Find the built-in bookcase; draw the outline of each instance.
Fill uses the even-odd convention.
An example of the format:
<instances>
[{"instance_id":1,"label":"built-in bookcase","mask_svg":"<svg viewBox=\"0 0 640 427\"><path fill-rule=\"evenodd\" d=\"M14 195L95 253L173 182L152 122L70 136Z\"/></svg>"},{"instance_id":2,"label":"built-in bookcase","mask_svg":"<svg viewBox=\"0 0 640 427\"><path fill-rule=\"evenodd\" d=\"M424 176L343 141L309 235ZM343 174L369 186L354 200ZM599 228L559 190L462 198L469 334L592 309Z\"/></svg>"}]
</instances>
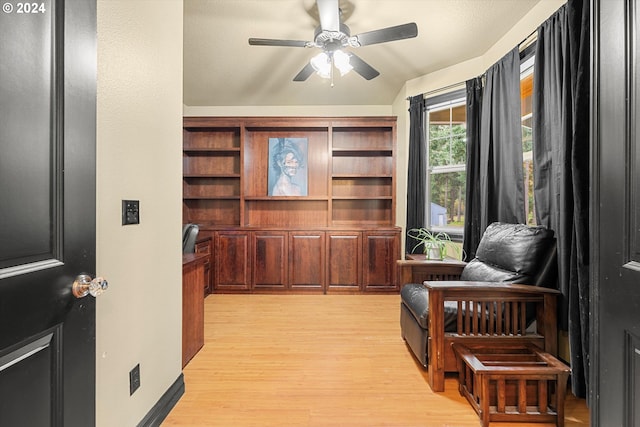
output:
<instances>
[{"instance_id":1,"label":"built-in bookcase","mask_svg":"<svg viewBox=\"0 0 640 427\"><path fill-rule=\"evenodd\" d=\"M310 291L338 291L395 290L395 259L400 257L400 229L395 226L395 171L396 117L316 118L273 117L186 117L183 123L183 221L200 224L201 233L213 237L214 291L275 291L284 289ZM267 180L270 166L269 138L304 138L307 142L304 166L307 179L307 196L269 196ZM228 265L240 266L229 271ZM305 248L315 248L310 255ZM348 247L350 254L342 252Z\"/></svg>"},{"instance_id":2,"label":"built-in bookcase","mask_svg":"<svg viewBox=\"0 0 640 427\"><path fill-rule=\"evenodd\" d=\"M240 127L184 128L183 143L183 192L184 216L185 222L202 223L222 225L236 225L240 224L241 176L242 169L241 164L241 136Z\"/></svg>"},{"instance_id":3,"label":"built-in bookcase","mask_svg":"<svg viewBox=\"0 0 640 427\"><path fill-rule=\"evenodd\" d=\"M395 158L394 153L395 127L337 127L332 128L332 224L347 224L355 222L362 224L394 224L394 188Z\"/></svg>"},{"instance_id":4,"label":"built-in bookcase","mask_svg":"<svg viewBox=\"0 0 640 427\"><path fill-rule=\"evenodd\" d=\"M230 226L263 227L287 225L299 227L327 227L343 225L391 226L395 224L395 118L328 118L236 118L184 118L184 176L184 221L217 226ZM295 197L267 197L267 177L269 165L268 139L281 138L306 138L308 142L307 164L308 182L308 195Z\"/></svg>"}]
</instances>

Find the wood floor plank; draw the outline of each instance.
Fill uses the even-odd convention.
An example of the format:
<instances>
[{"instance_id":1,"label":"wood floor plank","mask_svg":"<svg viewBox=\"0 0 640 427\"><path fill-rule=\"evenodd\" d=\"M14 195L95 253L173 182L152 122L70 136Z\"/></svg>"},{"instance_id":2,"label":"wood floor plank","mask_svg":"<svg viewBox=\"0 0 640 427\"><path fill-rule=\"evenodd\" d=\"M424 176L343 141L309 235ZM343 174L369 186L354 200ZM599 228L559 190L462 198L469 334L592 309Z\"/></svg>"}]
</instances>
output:
<instances>
[{"instance_id":1,"label":"wood floor plank","mask_svg":"<svg viewBox=\"0 0 640 427\"><path fill-rule=\"evenodd\" d=\"M480 421L472 408L458 392L456 377L447 378L445 393L432 393L428 385L426 373L415 360L400 336L399 319L400 295L247 295L213 294L205 299L205 346L184 369L186 392L164 422L162 426L281 427L371 427L380 426L403 427L477 427ZM565 406L566 426L589 426L589 417L585 401L568 395ZM547 425L520 423L518 427ZM506 423L493 423L492 426L508 427Z\"/></svg>"}]
</instances>

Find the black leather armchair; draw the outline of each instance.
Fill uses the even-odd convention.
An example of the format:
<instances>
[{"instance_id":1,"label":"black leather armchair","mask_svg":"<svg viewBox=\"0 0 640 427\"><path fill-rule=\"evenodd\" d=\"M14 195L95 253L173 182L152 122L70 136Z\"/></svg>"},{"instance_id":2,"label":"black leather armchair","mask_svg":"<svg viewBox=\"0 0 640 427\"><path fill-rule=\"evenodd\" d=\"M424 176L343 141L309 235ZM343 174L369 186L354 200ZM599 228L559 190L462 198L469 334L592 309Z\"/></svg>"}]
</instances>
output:
<instances>
[{"instance_id":1,"label":"black leather armchair","mask_svg":"<svg viewBox=\"0 0 640 427\"><path fill-rule=\"evenodd\" d=\"M437 391L444 389L444 371L456 372L455 359L449 347L452 341L458 339L474 340L488 338L517 340L533 342L553 354L557 353L556 297L557 291L549 289L555 287L556 277L556 245L553 231L542 227L534 227L518 224L492 223L486 230L479 244L475 258L464 266L458 282L447 276L446 281L402 284L400 324L402 337L419 362L429 370L430 385ZM536 319L538 323L535 331L527 336L526 328ZM430 301L430 292L437 293L437 302ZM509 286L508 283L534 285L530 286ZM432 353L437 360L429 360ZM435 310L436 316L430 316ZM435 327L439 330L429 331Z\"/></svg>"}]
</instances>

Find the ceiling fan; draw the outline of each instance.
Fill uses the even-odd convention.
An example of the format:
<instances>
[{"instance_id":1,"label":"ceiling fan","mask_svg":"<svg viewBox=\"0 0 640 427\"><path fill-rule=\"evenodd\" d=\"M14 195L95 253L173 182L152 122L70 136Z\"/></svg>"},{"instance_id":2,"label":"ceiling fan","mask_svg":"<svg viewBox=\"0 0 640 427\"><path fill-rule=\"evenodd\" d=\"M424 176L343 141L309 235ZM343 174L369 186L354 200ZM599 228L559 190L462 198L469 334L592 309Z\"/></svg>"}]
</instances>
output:
<instances>
[{"instance_id":1,"label":"ceiling fan","mask_svg":"<svg viewBox=\"0 0 640 427\"><path fill-rule=\"evenodd\" d=\"M323 51L312 58L308 64L294 77L293 81L305 81L315 72L324 78L330 78L333 87L333 72L335 66L343 76L352 69L367 80L377 77L380 73L354 53L342 51L346 48L354 48L416 37L418 32L417 26L414 22L371 31L352 36L349 28L341 20L341 12L339 6L339 0L316 0L320 22L320 26L316 28L313 41L254 38L248 38L249 45L262 46L279 46L288 47L319 48Z\"/></svg>"}]
</instances>

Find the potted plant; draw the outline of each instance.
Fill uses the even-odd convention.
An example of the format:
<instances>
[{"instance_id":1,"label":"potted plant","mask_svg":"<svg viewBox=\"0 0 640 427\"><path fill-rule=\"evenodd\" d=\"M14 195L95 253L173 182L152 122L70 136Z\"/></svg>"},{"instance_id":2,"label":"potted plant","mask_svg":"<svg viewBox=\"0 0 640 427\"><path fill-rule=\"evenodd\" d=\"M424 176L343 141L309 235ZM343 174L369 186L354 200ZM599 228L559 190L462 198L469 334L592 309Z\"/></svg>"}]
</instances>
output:
<instances>
[{"instance_id":1,"label":"potted plant","mask_svg":"<svg viewBox=\"0 0 640 427\"><path fill-rule=\"evenodd\" d=\"M417 242L411 250L412 253L417 248L423 244L423 250L427 260L442 260L445 258L447 251L447 246L451 246L457 253L460 249L456 246L452 245L453 242L448 234L444 232L434 232L425 228L414 228L407 231L407 235Z\"/></svg>"}]
</instances>

